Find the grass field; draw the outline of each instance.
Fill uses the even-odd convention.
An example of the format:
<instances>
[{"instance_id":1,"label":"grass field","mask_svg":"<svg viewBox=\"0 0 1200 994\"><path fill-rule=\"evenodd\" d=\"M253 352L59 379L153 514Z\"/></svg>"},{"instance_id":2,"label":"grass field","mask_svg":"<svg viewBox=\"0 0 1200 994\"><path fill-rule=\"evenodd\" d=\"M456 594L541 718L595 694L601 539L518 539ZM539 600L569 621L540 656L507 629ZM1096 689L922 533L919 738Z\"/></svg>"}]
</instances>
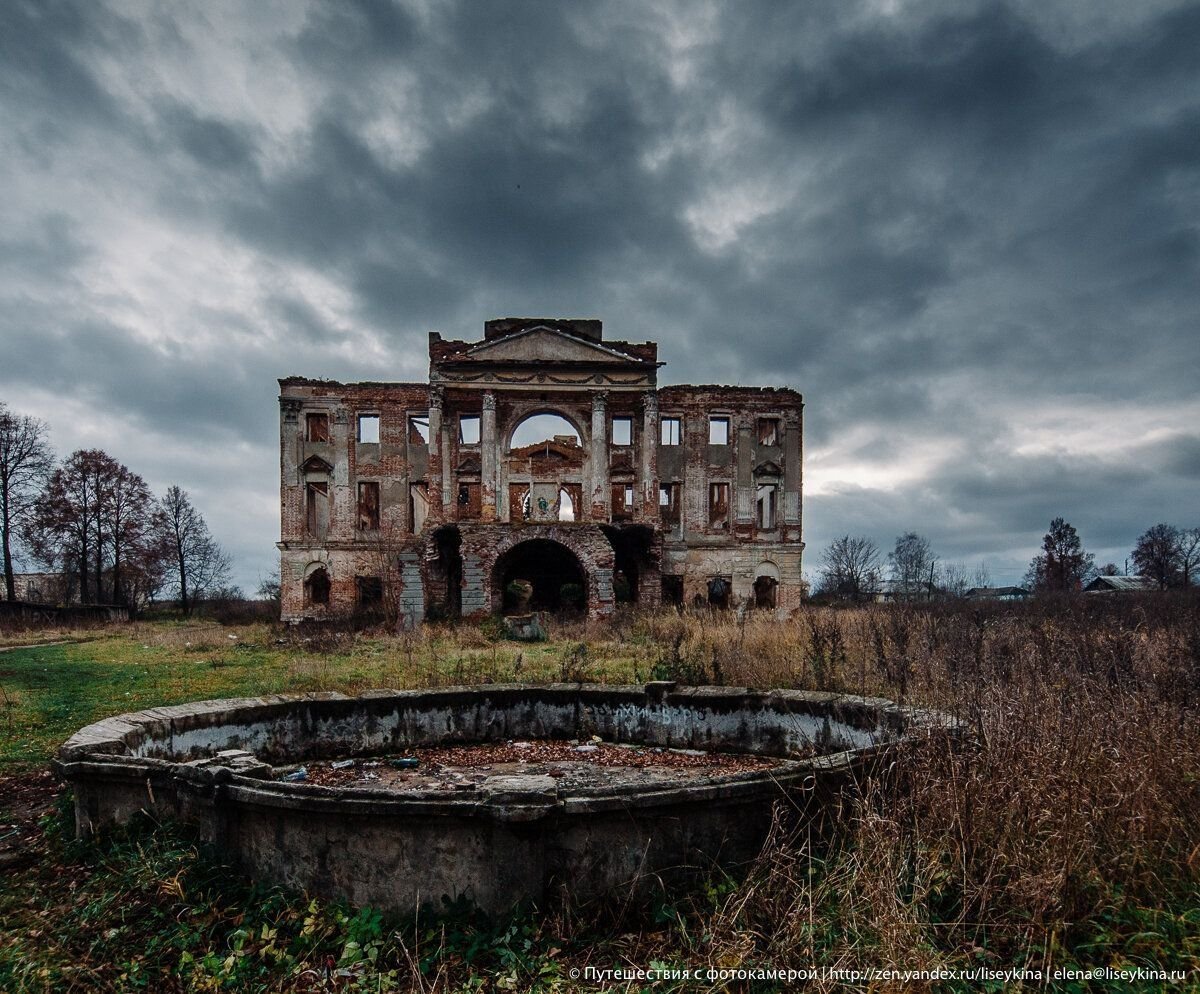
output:
<instances>
[{"instance_id":1,"label":"grass field","mask_svg":"<svg viewBox=\"0 0 1200 994\"><path fill-rule=\"evenodd\" d=\"M1080 598L1013 606L894 606L806 611L791 622L737 621L729 616L627 615L605 625L561 625L550 642L528 645L497 640L491 626L428 627L416 635L291 633L270 627L160 623L78 633L40 633L39 642L78 637L89 641L0 652L0 831L12 855L0 887L0 991L566 990L600 985L571 979L571 969L701 965L706 969L927 970L1176 970L1183 981L1128 983L1112 979L870 981L825 974L811 989L1043 990L1200 990L1200 693L1200 598L1164 597L1109 600ZM68 840L59 806L33 824L53 795L42 770L57 744L78 727L105 715L159 704L275 692L571 679L629 683L653 678L762 687L779 686L874 694L950 710L970 724L979 748L956 754L935 747L914 751L883 783L867 782L833 832L813 838L784 824L749 873L632 908L593 908L576 915L528 909L492 922L457 907L417 921L392 919L240 881L182 830L166 825L90 846ZM609 984L627 990L777 990L790 985L768 981L634 981Z\"/></svg>"}]
</instances>

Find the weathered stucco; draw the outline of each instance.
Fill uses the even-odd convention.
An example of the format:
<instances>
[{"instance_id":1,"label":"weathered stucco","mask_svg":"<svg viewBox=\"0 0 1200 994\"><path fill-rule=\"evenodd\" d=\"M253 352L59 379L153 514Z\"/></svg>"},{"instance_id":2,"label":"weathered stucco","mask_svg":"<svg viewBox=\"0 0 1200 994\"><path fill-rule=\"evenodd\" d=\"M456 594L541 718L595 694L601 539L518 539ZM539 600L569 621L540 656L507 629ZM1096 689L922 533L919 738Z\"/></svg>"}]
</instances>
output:
<instances>
[{"instance_id":1,"label":"weathered stucco","mask_svg":"<svg viewBox=\"0 0 1200 994\"><path fill-rule=\"evenodd\" d=\"M774 799L815 800L840 787L857 768L917 736L957 732L949 719L882 700L792 691L759 692L726 688L687 688L659 682L642 687L504 685L424 691L371 691L354 698L333 694L207 702L135 712L87 726L62 746L53 768L74 787L77 831L85 836L144 810L193 823L250 873L353 902L402 909L461 895L493 911L523 900L586 900L646 883L660 874L750 859L764 840ZM531 739L573 739L593 735L612 742L761 754L780 758L770 770L733 773L669 788L629 782L566 791L546 776L496 776L465 792L395 792L365 787L328 787L278 781L272 766L325 757L383 755L422 745Z\"/></svg>"}]
</instances>

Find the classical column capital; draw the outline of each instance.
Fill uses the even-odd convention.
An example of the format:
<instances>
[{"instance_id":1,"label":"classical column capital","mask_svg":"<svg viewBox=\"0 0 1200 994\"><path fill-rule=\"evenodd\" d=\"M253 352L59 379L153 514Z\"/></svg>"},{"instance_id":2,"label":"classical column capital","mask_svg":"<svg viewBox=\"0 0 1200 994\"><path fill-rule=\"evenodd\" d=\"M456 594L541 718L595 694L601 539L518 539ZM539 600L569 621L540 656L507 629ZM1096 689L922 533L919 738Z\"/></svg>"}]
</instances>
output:
<instances>
[{"instance_id":1,"label":"classical column capital","mask_svg":"<svg viewBox=\"0 0 1200 994\"><path fill-rule=\"evenodd\" d=\"M494 391L487 391L483 394L482 403L482 409L485 411L490 411L494 412L496 409L496 397Z\"/></svg>"}]
</instances>

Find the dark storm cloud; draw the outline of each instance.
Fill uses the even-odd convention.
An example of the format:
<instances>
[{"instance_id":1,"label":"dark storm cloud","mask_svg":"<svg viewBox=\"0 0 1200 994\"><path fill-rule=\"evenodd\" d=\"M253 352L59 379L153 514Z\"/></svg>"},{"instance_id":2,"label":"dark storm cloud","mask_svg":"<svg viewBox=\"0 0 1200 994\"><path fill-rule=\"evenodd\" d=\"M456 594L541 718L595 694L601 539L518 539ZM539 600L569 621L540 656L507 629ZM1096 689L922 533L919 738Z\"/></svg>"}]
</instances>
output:
<instances>
[{"instance_id":1,"label":"dark storm cloud","mask_svg":"<svg viewBox=\"0 0 1200 994\"><path fill-rule=\"evenodd\" d=\"M3 211L0 397L27 388L87 395L117 418L178 437L169 472L188 448L241 439L269 454L276 429L274 377L294 373L342 378L420 377L427 331L472 338L486 317L525 312L601 316L610 337L659 340L664 382L786 383L804 391L812 483L805 514L811 551L836 533L865 532L884 545L909 528L928 532L946 556L1019 556L1036 544L1050 517L1065 513L1116 550L1154 519L1182 519L1200 466L1200 444L1192 431L1200 290L1200 3L1162 4L1098 11L1090 5L918 1L910 3L572 5L331 3L160 8L130 3L9 3L0 11L0 174L9 192ZM1108 456L1096 441L1021 449L1039 419L1096 410L1096 438L1114 430L1103 407L1116 399L1153 440L1127 429ZM245 532L240 552L265 564L272 535Z\"/></svg>"}]
</instances>

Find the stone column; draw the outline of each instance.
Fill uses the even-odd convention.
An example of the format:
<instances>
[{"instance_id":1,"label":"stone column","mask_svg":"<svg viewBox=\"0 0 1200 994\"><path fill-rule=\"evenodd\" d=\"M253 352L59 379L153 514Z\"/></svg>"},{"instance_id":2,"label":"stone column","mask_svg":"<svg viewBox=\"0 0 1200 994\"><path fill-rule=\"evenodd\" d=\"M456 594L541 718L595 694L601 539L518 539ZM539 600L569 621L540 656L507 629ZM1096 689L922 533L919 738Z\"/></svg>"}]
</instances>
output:
<instances>
[{"instance_id":1,"label":"stone column","mask_svg":"<svg viewBox=\"0 0 1200 994\"><path fill-rule=\"evenodd\" d=\"M801 415L798 411L786 415L781 426L784 430L783 447L784 475L782 509L784 522L788 525L799 526L801 513L802 467L801 426Z\"/></svg>"},{"instance_id":2,"label":"stone column","mask_svg":"<svg viewBox=\"0 0 1200 994\"><path fill-rule=\"evenodd\" d=\"M605 521L609 520L609 506L611 499L609 480L607 414L607 395L605 391L598 391L593 394L592 413L591 466L592 493L591 502L591 519Z\"/></svg>"},{"instance_id":3,"label":"stone column","mask_svg":"<svg viewBox=\"0 0 1200 994\"><path fill-rule=\"evenodd\" d=\"M444 395L442 388L435 386L430 388L429 413L429 430L427 476L428 517L437 522L444 521L442 493L442 474L443 464L447 456L442 438Z\"/></svg>"},{"instance_id":4,"label":"stone column","mask_svg":"<svg viewBox=\"0 0 1200 994\"><path fill-rule=\"evenodd\" d=\"M658 474L659 414L657 394L652 391L645 394L644 401L641 464L641 511L640 516L643 520L656 521L659 514Z\"/></svg>"},{"instance_id":5,"label":"stone column","mask_svg":"<svg viewBox=\"0 0 1200 994\"><path fill-rule=\"evenodd\" d=\"M299 471L303 459L302 446L303 435L299 421L301 403L297 400L284 398L280 400L281 410L280 436L281 440L281 540L285 541L298 539L304 532L304 490Z\"/></svg>"},{"instance_id":6,"label":"stone column","mask_svg":"<svg viewBox=\"0 0 1200 994\"><path fill-rule=\"evenodd\" d=\"M481 424L481 520L486 521L495 521L497 516L497 450L496 427L496 398L494 392L488 391L483 394Z\"/></svg>"},{"instance_id":7,"label":"stone column","mask_svg":"<svg viewBox=\"0 0 1200 994\"><path fill-rule=\"evenodd\" d=\"M755 483L753 477L753 439L753 419L747 415L741 415L736 418L737 430L737 468L735 488L736 494L735 508L736 514L735 520L737 525L748 525L753 524L756 494Z\"/></svg>"}]
</instances>

